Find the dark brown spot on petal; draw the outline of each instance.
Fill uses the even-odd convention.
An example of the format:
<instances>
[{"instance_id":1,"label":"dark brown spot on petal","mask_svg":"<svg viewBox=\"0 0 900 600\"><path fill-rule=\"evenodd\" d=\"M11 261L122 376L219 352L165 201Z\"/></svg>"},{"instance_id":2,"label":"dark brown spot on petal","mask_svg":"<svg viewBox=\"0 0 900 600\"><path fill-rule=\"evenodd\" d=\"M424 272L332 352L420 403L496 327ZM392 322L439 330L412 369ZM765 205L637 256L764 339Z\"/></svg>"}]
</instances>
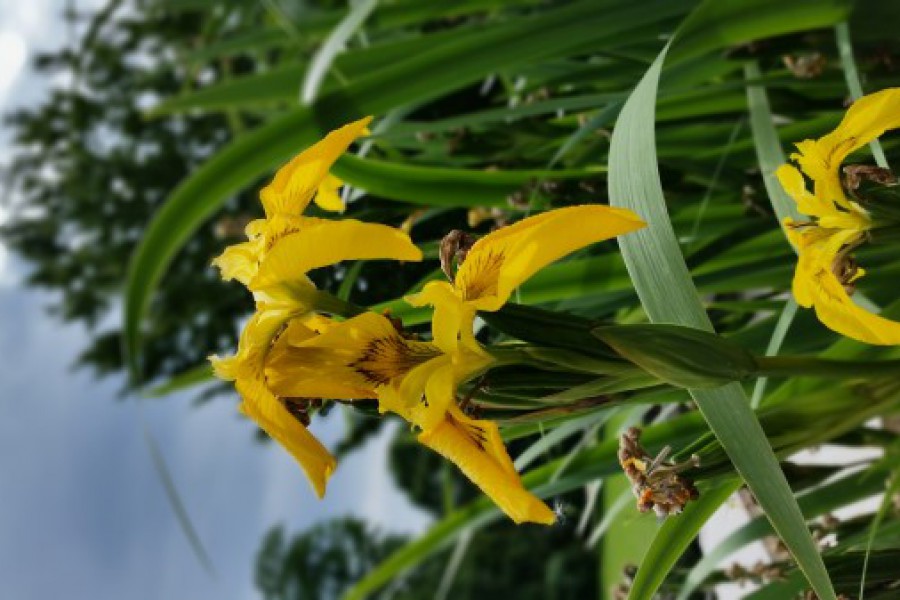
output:
<instances>
[{"instance_id":1,"label":"dark brown spot on petal","mask_svg":"<svg viewBox=\"0 0 900 600\"><path fill-rule=\"evenodd\" d=\"M398 335L391 335L383 338L377 338L368 343L359 358L349 365L353 369L373 385L385 385L396 377L405 375L414 368L439 355L440 351L431 344L419 342L408 342Z\"/></svg>"}]
</instances>

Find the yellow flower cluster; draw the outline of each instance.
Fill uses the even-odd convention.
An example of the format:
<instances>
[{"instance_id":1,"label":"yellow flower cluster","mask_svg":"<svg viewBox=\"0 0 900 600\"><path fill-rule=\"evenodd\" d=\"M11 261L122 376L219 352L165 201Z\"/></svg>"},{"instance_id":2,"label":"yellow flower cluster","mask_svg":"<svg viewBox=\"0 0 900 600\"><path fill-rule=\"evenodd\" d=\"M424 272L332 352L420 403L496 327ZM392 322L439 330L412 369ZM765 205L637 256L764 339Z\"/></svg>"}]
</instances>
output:
<instances>
[{"instance_id":1,"label":"yellow flower cluster","mask_svg":"<svg viewBox=\"0 0 900 600\"><path fill-rule=\"evenodd\" d=\"M803 172L790 165L782 165L776 173L786 192L796 201L799 211L811 217L809 222L796 223L789 220L786 224L791 239L800 254L793 281L793 293L799 305L813 307L819 320L834 331L863 342L886 345L900 344L900 324L871 313L854 303L848 290L865 272L852 261L851 252L865 241L874 224L866 210L846 194L841 182L841 164L850 154L878 137L888 130L900 127L900 89L889 89L860 98L852 105L836 129L818 140L806 140L797 144L798 152L791 156ZM813 182L813 191L807 189L804 174Z\"/></svg>"},{"instance_id":2,"label":"yellow flower cluster","mask_svg":"<svg viewBox=\"0 0 900 600\"><path fill-rule=\"evenodd\" d=\"M402 232L386 226L350 220L335 221L302 216L305 209L314 198L322 207L336 208L336 185L329 173L330 166L365 129L369 118L342 127L299 155L278 171L272 183L260 192L266 218L251 222L246 229L248 241L228 248L214 263L221 271L224 279L237 279L251 291L256 302L256 311L243 330L236 354L228 358L210 357L217 375L233 381L242 399L240 410L280 443L297 459L319 496L324 494L326 482L335 467L334 459L293 414L291 403L273 394L265 381L265 367L273 345L288 323L306 323L313 326L321 320L317 313L327 302L307 276L308 271L350 259L392 259L412 261L421 260L421 252Z\"/></svg>"},{"instance_id":3,"label":"yellow flower cluster","mask_svg":"<svg viewBox=\"0 0 900 600\"><path fill-rule=\"evenodd\" d=\"M328 295L315 289L306 274L313 269L349 259L421 260L421 253L400 230L349 220L330 221L301 216L313 198L324 208L341 208L335 192L340 183L327 173L331 165L366 126L367 118L334 132L283 167L261 194L267 218L248 225L248 242L230 247L216 261L226 279L236 278L253 292L258 309L244 330L235 356L213 360L218 375L234 380L243 400L241 409L297 458L320 497L336 462L306 428L301 402L316 399L348 400L377 399L381 411L399 415L420 430L417 440L454 463L515 522L553 523L555 514L523 486L494 422L470 418L456 400L458 385L487 371L496 359L476 341L473 328L476 311L498 311L517 287L544 266L584 246L641 228L645 224L630 211L597 205L575 206L542 213L491 233L460 253L460 266L449 282L432 282L407 301L417 306L433 305L432 341L412 339L388 317L367 311L342 321L322 316L329 311Z\"/></svg>"}]
</instances>

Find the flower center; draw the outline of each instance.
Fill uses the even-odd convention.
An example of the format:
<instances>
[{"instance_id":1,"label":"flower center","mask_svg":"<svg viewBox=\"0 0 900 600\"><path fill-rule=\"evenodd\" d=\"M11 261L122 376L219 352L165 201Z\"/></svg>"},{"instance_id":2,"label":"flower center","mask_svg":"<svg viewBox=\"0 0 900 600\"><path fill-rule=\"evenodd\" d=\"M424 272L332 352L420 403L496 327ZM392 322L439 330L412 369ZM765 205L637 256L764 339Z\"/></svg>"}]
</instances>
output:
<instances>
[{"instance_id":1,"label":"flower center","mask_svg":"<svg viewBox=\"0 0 900 600\"><path fill-rule=\"evenodd\" d=\"M837 256L832 264L832 272L844 288L848 295L852 295L855 291L855 280L858 279L860 268L854 257L848 254L842 253Z\"/></svg>"},{"instance_id":2,"label":"flower center","mask_svg":"<svg viewBox=\"0 0 900 600\"><path fill-rule=\"evenodd\" d=\"M375 385L386 385L393 379L404 375L417 366L440 355L441 351L430 343L409 341L397 335L374 339L368 343L359 358L349 365L369 382Z\"/></svg>"}]
</instances>

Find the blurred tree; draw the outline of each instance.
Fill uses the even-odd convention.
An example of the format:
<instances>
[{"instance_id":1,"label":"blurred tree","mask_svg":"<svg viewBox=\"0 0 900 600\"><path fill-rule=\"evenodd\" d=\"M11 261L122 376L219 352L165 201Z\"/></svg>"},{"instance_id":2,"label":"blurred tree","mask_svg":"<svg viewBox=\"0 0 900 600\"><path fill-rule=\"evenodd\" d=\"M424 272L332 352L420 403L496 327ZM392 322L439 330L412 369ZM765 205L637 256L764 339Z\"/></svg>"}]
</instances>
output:
<instances>
[{"instance_id":1,"label":"blurred tree","mask_svg":"<svg viewBox=\"0 0 900 600\"><path fill-rule=\"evenodd\" d=\"M573 527L564 523L550 528L535 526L518 526L504 520L481 531L471 539L449 589L448 597L461 600L495 597L515 589L516 598L528 600L572 600L596 596L596 556L573 538ZM316 525L286 541L283 527L273 527L264 538L256 558L255 583L265 600L336 600L354 583L407 541L403 536L381 534L363 521L345 517ZM448 564L448 551L436 555L416 569L374 594L369 598L432 599L440 587Z\"/></svg>"},{"instance_id":2,"label":"blurred tree","mask_svg":"<svg viewBox=\"0 0 900 600\"><path fill-rule=\"evenodd\" d=\"M404 543L405 539L399 536L383 536L362 521L350 517L320 523L286 541L283 527L275 527L268 532L257 555L255 577L256 585L266 600L319 599L338 598L348 587Z\"/></svg>"},{"instance_id":3,"label":"blurred tree","mask_svg":"<svg viewBox=\"0 0 900 600\"><path fill-rule=\"evenodd\" d=\"M192 115L149 121L143 113L157 98L178 92L194 77L218 77L219 72L214 64L197 74L178 67L173 48L200 35L205 23L197 13L153 13L137 7L117 11L122 2L111 2L106 9L89 17L69 11L65 17L75 25L86 25L80 44L36 57L35 68L42 76L63 83L52 88L45 102L19 110L7 118L16 147L6 176L11 188L11 219L0 231L4 242L33 266L26 284L61 292L50 310L64 321L85 323L92 331L92 341L77 361L103 374L122 369L117 300L129 257L150 218L181 179L232 136L227 121L220 115ZM173 374L200 363L212 351L228 349L235 343L235 316L251 308L240 287L221 284L208 263L221 247L241 233L239 223L247 217L251 199L249 195L234 200L221 218L203 229L181 254L154 303L146 340L146 373L150 377Z\"/></svg>"},{"instance_id":4,"label":"blurred tree","mask_svg":"<svg viewBox=\"0 0 900 600\"><path fill-rule=\"evenodd\" d=\"M124 370L118 299L131 255L152 217L179 182L260 116L229 111L150 117L148 112L160 99L247 73L270 68L281 51L297 55L298 48L252 50L207 59L201 51L235 30L239 32L275 18L265 6L222 2L213 11L166 10L156 5L112 0L97 13L66 12L64 17L81 36L72 46L38 56L33 65L40 76L53 83L45 102L19 109L4 118L12 134L13 158L5 165L10 219L0 229L0 239L33 267L25 283L60 293L49 310L65 322L81 322L89 328L92 340L76 362L102 375ZM264 180L233 199L183 247L155 296L143 331L143 374L146 381L166 379L204 363L208 354L231 352L237 343L237 318L252 311L252 301L241 286L221 282L209 261L227 245L243 239L243 225L262 214L255 193ZM379 302L410 286L427 272L427 267L397 270L388 263L365 263L351 289L355 302ZM399 225L409 209L365 196L353 205L347 215ZM339 265L312 275L318 284L335 290L348 269ZM314 45L317 35L303 40ZM452 225L462 224L458 213Z\"/></svg>"},{"instance_id":5,"label":"blurred tree","mask_svg":"<svg viewBox=\"0 0 900 600\"><path fill-rule=\"evenodd\" d=\"M412 503L437 517L456 506L472 500L481 493L470 482L459 475L454 466L435 453L416 442L414 434L410 432L408 427L401 426L396 433L389 450L389 466L394 483L405 492Z\"/></svg>"}]
</instances>

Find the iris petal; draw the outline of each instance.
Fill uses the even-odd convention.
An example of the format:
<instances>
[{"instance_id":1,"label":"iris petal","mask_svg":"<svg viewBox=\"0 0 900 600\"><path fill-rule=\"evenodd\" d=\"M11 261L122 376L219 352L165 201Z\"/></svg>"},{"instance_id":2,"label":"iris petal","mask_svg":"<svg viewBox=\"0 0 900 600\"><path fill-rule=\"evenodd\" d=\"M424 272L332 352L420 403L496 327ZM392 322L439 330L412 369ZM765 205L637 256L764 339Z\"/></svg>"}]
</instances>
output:
<instances>
[{"instance_id":1,"label":"iris petal","mask_svg":"<svg viewBox=\"0 0 900 600\"><path fill-rule=\"evenodd\" d=\"M555 515L549 507L524 488L503 444L496 424L490 421L470 419L457 408L452 406L445 419L432 429L424 431L417 437L419 441L458 466L463 473L496 503L498 507L516 523L531 522L551 525L555 520Z\"/></svg>"},{"instance_id":2,"label":"iris petal","mask_svg":"<svg viewBox=\"0 0 900 600\"><path fill-rule=\"evenodd\" d=\"M260 197L267 217L280 213L299 215L306 209L333 164L347 149L353 141L365 132L367 126L371 121L371 117L367 117L330 132L326 137L297 156L277 171L271 183L260 191Z\"/></svg>"}]
</instances>

